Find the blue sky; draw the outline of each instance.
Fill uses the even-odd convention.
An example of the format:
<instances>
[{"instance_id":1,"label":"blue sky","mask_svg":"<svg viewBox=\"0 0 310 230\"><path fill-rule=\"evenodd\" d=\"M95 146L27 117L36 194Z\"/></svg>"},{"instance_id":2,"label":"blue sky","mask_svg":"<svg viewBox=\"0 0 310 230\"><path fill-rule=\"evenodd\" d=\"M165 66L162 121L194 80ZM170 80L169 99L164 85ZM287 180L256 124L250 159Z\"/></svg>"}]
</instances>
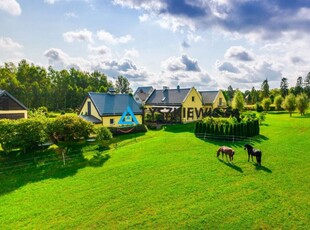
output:
<instances>
[{"instance_id":1,"label":"blue sky","mask_svg":"<svg viewBox=\"0 0 310 230\"><path fill-rule=\"evenodd\" d=\"M259 89L262 82L267 78L271 88L279 87L281 78L286 76L291 87L296 85L297 76L305 77L310 70L310 0L156 0L6 0L0 0L0 66L5 62L18 63L22 58L37 65L48 67L50 65L56 69L67 69L74 67L84 71L98 70L105 73L113 82L117 76L122 75L128 78L133 89L139 86L153 86L158 89L168 85L172 89L178 85L182 87L195 87L202 90L225 89L229 86L243 90L254 87Z\"/></svg>"}]
</instances>

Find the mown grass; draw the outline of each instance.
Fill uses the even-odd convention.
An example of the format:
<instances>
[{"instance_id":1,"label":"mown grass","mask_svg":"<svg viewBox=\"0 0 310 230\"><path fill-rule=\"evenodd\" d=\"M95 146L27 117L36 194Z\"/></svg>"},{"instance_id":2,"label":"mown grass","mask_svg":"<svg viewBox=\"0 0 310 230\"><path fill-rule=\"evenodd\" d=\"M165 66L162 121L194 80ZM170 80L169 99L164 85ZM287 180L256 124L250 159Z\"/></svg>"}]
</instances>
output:
<instances>
[{"instance_id":1,"label":"mown grass","mask_svg":"<svg viewBox=\"0 0 310 230\"><path fill-rule=\"evenodd\" d=\"M79 156L79 159L70 161L64 167L61 162L43 167L25 169L25 171L0 174L0 229L62 229L67 228L84 229L95 228L110 229L139 228L173 229L177 228L238 229L309 229L310 213L310 197L309 193L310 167L309 157L310 117L301 118L295 113L292 118L287 114L268 114L264 123L261 127L261 136L250 142L263 151L262 167L257 166L254 162L247 162L247 154L243 147L244 142L232 143L201 140L193 136L193 124L168 126L161 131L151 131L142 136L119 137L117 146L111 144L111 149L101 152L95 144L79 145L72 157ZM236 152L233 166L220 158L216 158L215 152L220 145L232 146ZM89 164L96 154L108 154L108 158L100 165Z\"/></svg>"}]
</instances>

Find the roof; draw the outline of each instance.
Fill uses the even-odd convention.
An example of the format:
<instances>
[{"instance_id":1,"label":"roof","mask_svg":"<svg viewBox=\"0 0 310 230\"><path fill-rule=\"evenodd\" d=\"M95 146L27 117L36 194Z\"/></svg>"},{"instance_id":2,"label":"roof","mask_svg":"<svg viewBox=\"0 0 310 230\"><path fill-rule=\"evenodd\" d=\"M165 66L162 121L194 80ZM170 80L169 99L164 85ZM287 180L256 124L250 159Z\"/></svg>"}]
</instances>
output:
<instances>
[{"instance_id":1,"label":"roof","mask_svg":"<svg viewBox=\"0 0 310 230\"><path fill-rule=\"evenodd\" d=\"M169 89L157 90L155 89L149 97L146 102L146 104L159 105L181 105L186 98L191 89L189 88L185 89Z\"/></svg>"},{"instance_id":2,"label":"roof","mask_svg":"<svg viewBox=\"0 0 310 230\"><path fill-rule=\"evenodd\" d=\"M84 115L80 115L78 116L86 120L87 121L97 124L101 123L101 121L95 117L94 116Z\"/></svg>"},{"instance_id":3,"label":"roof","mask_svg":"<svg viewBox=\"0 0 310 230\"><path fill-rule=\"evenodd\" d=\"M219 92L220 91L200 91L199 93L201 94L202 98L202 100L203 104L212 104L216 98Z\"/></svg>"},{"instance_id":4,"label":"roof","mask_svg":"<svg viewBox=\"0 0 310 230\"><path fill-rule=\"evenodd\" d=\"M115 115L122 115L129 105L134 114L142 114L142 110L141 110L139 105L133 98L133 97L127 94L117 94L101 93L90 92L88 95L96 108L100 116Z\"/></svg>"},{"instance_id":5,"label":"roof","mask_svg":"<svg viewBox=\"0 0 310 230\"><path fill-rule=\"evenodd\" d=\"M148 86L146 87L138 87L134 94L134 96L138 96L142 101L145 101L150 94L152 92L153 88L152 86Z\"/></svg>"},{"instance_id":6,"label":"roof","mask_svg":"<svg viewBox=\"0 0 310 230\"><path fill-rule=\"evenodd\" d=\"M5 90L1 90L0 88L0 97L4 95L7 95L8 96L13 100L20 106L24 109L27 110L28 110L26 106L24 105L18 100Z\"/></svg>"}]
</instances>

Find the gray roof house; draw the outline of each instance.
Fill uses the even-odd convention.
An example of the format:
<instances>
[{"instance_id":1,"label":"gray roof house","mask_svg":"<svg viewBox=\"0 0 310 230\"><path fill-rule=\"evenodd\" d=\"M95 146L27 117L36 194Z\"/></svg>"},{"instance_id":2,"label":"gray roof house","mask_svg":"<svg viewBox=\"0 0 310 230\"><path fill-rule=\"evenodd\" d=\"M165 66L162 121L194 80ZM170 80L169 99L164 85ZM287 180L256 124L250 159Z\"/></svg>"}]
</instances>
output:
<instances>
[{"instance_id":1,"label":"gray roof house","mask_svg":"<svg viewBox=\"0 0 310 230\"><path fill-rule=\"evenodd\" d=\"M153 90L152 94L146 99L145 106L145 113L148 119L152 121L159 120L163 122L177 122L184 123L193 121L201 119L200 111L202 107L201 95L199 93L194 87L190 88L181 88L178 86L172 90L165 86L163 89L156 90L158 89Z\"/></svg>"},{"instance_id":2,"label":"gray roof house","mask_svg":"<svg viewBox=\"0 0 310 230\"><path fill-rule=\"evenodd\" d=\"M27 107L25 106L18 100L5 90L1 90L0 88L0 120L2 117L2 119L6 118L7 119L12 119L27 118L28 116Z\"/></svg>"},{"instance_id":3,"label":"gray roof house","mask_svg":"<svg viewBox=\"0 0 310 230\"><path fill-rule=\"evenodd\" d=\"M106 126L113 126L121 124L121 120L123 116L127 116L127 120L129 115L136 123L142 123L142 116L143 112L139 104L135 101L131 95L125 94L116 94L113 92L103 93L89 92L85 98L80 108L79 116L87 120L96 124L102 124Z\"/></svg>"},{"instance_id":4,"label":"gray roof house","mask_svg":"<svg viewBox=\"0 0 310 230\"><path fill-rule=\"evenodd\" d=\"M224 107L228 106L227 105L227 103L223 93L220 89L219 91L200 91L199 93L201 94L202 100L203 105L211 108Z\"/></svg>"},{"instance_id":5,"label":"gray roof house","mask_svg":"<svg viewBox=\"0 0 310 230\"><path fill-rule=\"evenodd\" d=\"M138 87L135 92L134 95L134 99L140 104L144 104L149 95L152 93L153 89L153 87L152 86L149 86L145 87Z\"/></svg>"}]
</instances>

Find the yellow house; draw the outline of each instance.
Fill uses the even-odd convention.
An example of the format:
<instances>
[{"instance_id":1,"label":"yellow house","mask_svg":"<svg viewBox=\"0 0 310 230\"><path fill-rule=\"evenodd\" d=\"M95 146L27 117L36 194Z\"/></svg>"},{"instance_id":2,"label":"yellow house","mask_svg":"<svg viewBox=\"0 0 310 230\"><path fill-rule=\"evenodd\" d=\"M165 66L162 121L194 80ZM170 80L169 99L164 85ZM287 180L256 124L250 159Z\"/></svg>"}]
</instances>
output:
<instances>
[{"instance_id":1,"label":"yellow house","mask_svg":"<svg viewBox=\"0 0 310 230\"><path fill-rule=\"evenodd\" d=\"M28 115L27 108L20 102L14 97L6 91L4 90L0 90L0 119L13 119L28 118Z\"/></svg>"},{"instance_id":2,"label":"yellow house","mask_svg":"<svg viewBox=\"0 0 310 230\"><path fill-rule=\"evenodd\" d=\"M146 99L144 111L146 116L150 121L173 122L177 122L184 123L198 120L202 120L203 114L202 108L203 108L201 95L194 87L190 88L186 88L182 89L179 86L175 89L170 89L167 87L162 88L164 89L158 90L154 89L150 96Z\"/></svg>"},{"instance_id":3,"label":"yellow house","mask_svg":"<svg viewBox=\"0 0 310 230\"><path fill-rule=\"evenodd\" d=\"M218 90L220 91L200 91L201 96L202 98L202 102L204 110L209 109L213 110L217 108L227 108L227 102L223 93L222 90Z\"/></svg>"},{"instance_id":4,"label":"yellow house","mask_svg":"<svg viewBox=\"0 0 310 230\"><path fill-rule=\"evenodd\" d=\"M113 91L109 91L108 93L98 93L90 92L86 97L83 102L78 115L88 121L92 122L96 124L101 124L107 127L116 127L128 125L133 125L142 124L143 122L142 110L138 104L133 98L133 97L127 94L117 94Z\"/></svg>"}]
</instances>

